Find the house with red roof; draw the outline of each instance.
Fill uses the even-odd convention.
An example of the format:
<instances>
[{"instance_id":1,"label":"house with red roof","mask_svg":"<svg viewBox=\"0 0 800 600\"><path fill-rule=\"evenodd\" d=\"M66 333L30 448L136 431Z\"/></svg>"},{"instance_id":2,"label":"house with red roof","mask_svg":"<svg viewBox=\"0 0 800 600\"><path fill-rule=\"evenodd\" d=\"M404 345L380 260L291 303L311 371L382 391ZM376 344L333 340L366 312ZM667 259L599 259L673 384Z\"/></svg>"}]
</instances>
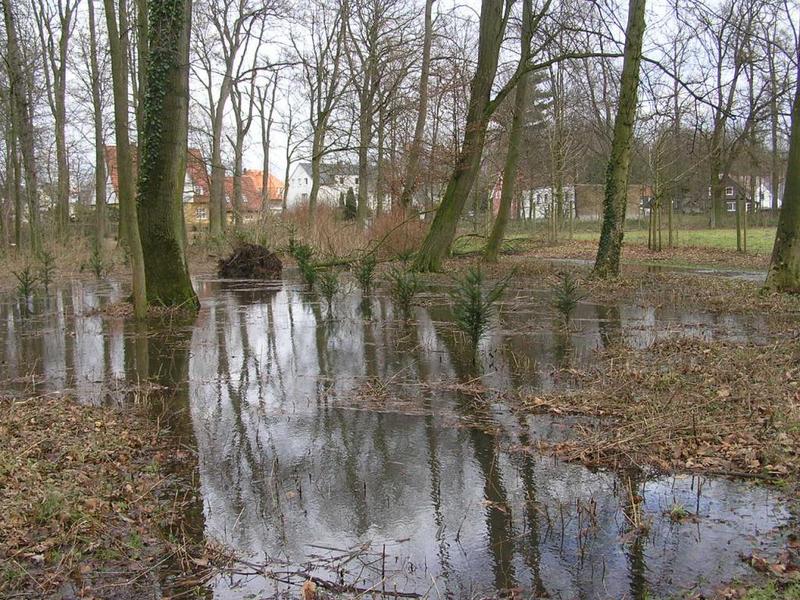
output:
<instances>
[{"instance_id":1,"label":"house with red roof","mask_svg":"<svg viewBox=\"0 0 800 600\"><path fill-rule=\"evenodd\" d=\"M186 174L184 179L183 198L184 217L188 226L195 228L209 223L210 179L205 161L199 149L189 148L187 156ZM244 169L241 178L242 200L240 209L243 222L255 220L262 211L262 185L263 175L262 171ZM119 184L117 158L117 150L115 146L105 146L104 150L107 168L106 183L107 203L117 205ZM268 209L272 211L281 211L284 183L269 173L268 196ZM233 200L234 177L226 177L224 186L226 205L229 222L233 220ZM134 178L136 174L137 156L135 146L132 151Z\"/></svg>"},{"instance_id":2,"label":"house with red roof","mask_svg":"<svg viewBox=\"0 0 800 600\"><path fill-rule=\"evenodd\" d=\"M263 170L244 169L241 176L241 198L240 215L243 222L254 220L264 210L275 212L281 211L283 195L283 182L269 173L267 203L265 207L262 202ZM234 214L234 177L230 176L225 179L226 208L230 222L233 220Z\"/></svg>"},{"instance_id":3,"label":"house with red roof","mask_svg":"<svg viewBox=\"0 0 800 600\"><path fill-rule=\"evenodd\" d=\"M184 180L183 196L184 214L187 224L200 224L208 222L208 212L210 181L204 159L199 149L189 148L187 155L186 174ZM111 205L118 204L119 178L117 152L116 146L104 146L104 152L106 163L106 191L107 203ZM138 163L136 147L131 147L133 166L133 173L135 178Z\"/></svg>"}]
</instances>

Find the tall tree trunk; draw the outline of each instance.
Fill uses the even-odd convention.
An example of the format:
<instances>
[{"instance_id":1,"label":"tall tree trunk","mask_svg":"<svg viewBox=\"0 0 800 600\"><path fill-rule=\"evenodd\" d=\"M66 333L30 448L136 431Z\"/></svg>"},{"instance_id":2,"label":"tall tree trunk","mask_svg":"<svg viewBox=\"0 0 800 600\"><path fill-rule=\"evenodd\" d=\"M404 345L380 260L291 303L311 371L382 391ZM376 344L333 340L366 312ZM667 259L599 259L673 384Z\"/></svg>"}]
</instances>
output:
<instances>
[{"instance_id":1,"label":"tall tree trunk","mask_svg":"<svg viewBox=\"0 0 800 600\"><path fill-rule=\"evenodd\" d=\"M14 244L17 250L21 247L22 203L22 193L21 186L22 170L19 163L19 159L17 151L17 141L12 121L8 119L5 138L6 148L6 180L7 198L10 207L14 212L14 217L13 234Z\"/></svg>"},{"instance_id":2,"label":"tall tree trunk","mask_svg":"<svg viewBox=\"0 0 800 600\"><path fill-rule=\"evenodd\" d=\"M290 180L289 182L292 153L290 148L291 144L291 137L288 136L285 157L284 184L281 202L281 212L285 213L287 209L287 203L290 184Z\"/></svg>"},{"instance_id":3,"label":"tall tree trunk","mask_svg":"<svg viewBox=\"0 0 800 600\"><path fill-rule=\"evenodd\" d=\"M7 42L6 58L10 88L12 125L19 145L25 176L25 192L27 203L31 250L35 253L40 251L38 189L37 165L35 160L33 115L28 92L28 85L24 73L17 35L16 24L10 0L2 0Z\"/></svg>"},{"instance_id":4,"label":"tall tree trunk","mask_svg":"<svg viewBox=\"0 0 800 600\"><path fill-rule=\"evenodd\" d=\"M312 142L311 171L312 184L309 196L308 208L309 214L312 218L316 213L316 209L320 187L321 167L322 156L324 144L325 129L318 126L314 129Z\"/></svg>"},{"instance_id":5,"label":"tall tree trunk","mask_svg":"<svg viewBox=\"0 0 800 600\"><path fill-rule=\"evenodd\" d=\"M103 122L99 65L97 58L97 38L94 5L94 0L88 0L89 41L90 45L90 68L95 146L95 199L96 221L96 238L101 241L105 238L106 230L106 174L104 150Z\"/></svg>"},{"instance_id":6,"label":"tall tree trunk","mask_svg":"<svg viewBox=\"0 0 800 600\"><path fill-rule=\"evenodd\" d=\"M462 145L458 155L457 162L429 231L415 260L414 266L417 271L437 271L449 249L456 232L457 225L479 169L490 111L487 110L497 68L499 52L505 32L504 5L503 0L482 0L477 67L471 84L470 97Z\"/></svg>"},{"instance_id":7,"label":"tall tree trunk","mask_svg":"<svg viewBox=\"0 0 800 600\"><path fill-rule=\"evenodd\" d=\"M377 154L375 184L376 217L380 217L384 211L385 189L385 166L384 164L385 150L386 107L383 103L379 112L377 138Z\"/></svg>"},{"instance_id":8,"label":"tall tree trunk","mask_svg":"<svg viewBox=\"0 0 800 600\"><path fill-rule=\"evenodd\" d=\"M149 0L149 50L141 159L139 169L139 185L138 202L142 209L139 215L148 285L148 298L152 303L196 309L200 304L192 287L184 250L184 222L182 201L187 159L189 84L189 46L191 19L191 0Z\"/></svg>"},{"instance_id":9,"label":"tall tree trunk","mask_svg":"<svg viewBox=\"0 0 800 600\"><path fill-rule=\"evenodd\" d=\"M724 177L720 133L715 132L712 137L712 146L709 158L709 168L711 203L710 224L712 228L722 226L725 218L725 212L726 208L724 200L724 190L722 182Z\"/></svg>"},{"instance_id":10,"label":"tall tree trunk","mask_svg":"<svg viewBox=\"0 0 800 600\"><path fill-rule=\"evenodd\" d=\"M58 71L55 88L55 132L58 186L57 195L57 221L60 232L65 233L69 220L70 175L66 139L66 86L68 51L68 45L71 31L73 16L69 14L60 21L62 29L59 41L59 60Z\"/></svg>"},{"instance_id":11,"label":"tall tree trunk","mask_svg":"<svg viewBox=\"0 0 800 600\"><path fill-rule=\"evenodd\" d=\"M148 4L149 0L135 0L136 6L136 40L137 62L137 92L136 115L137 136L141 136L144 126L144 100L146 96L147 82L147 68L149 52L149 29Z\"/></svg>"},{"instance_id":12,"label":"tall tree trunk","mask_svg":"<svg viewBox=\"0 0 800 600\"><path fill-rule=\"evenodd\" d=\"M434 0L426 0L425 9L425 23L422 60L419 87L419 102L414 134L407 161L400 201L402 208L410 207L419 178L419 167L422 150L422 144L427 113L428 95L428 87L430 71L432 36L433 38L432 15L432 8Z\"/></svg>"},{"instance_id":13,"label":"tall tree trunk","mask_svg":"<svg viewBox=\"0 0 800 600\"><path fill-rule=\"evenodd\" d=\"M234 229L238 229L242 223L242 172L244 136L237 133L237 137L234 146L234 165L232 179L232 195L231 199Z\"/></svg>"},{"instance_id":14,"label":"tall tree trunk","mask_svg":"<svg viewBox=\"0 0 800 600\"><path fill-rule=\"evenodd\" d=\"M58 234L64 234L69 220L69 204L70 178L66 138L66 84L69 43L72 33L77 2L71 0L57 1L58 34L57 39L51 22L55 18L51 13L51 7L41 0L33 6L42 46L43 69L47 99L54 121L54 130L57 172L55 218Z\"/></svg>"},{"instance_id":15,"label":"tall tree trunk","mask_svg":"<svg viewBox=\"0 0 800 600\"><path fill-rule=\"evenodd\" d=\"M262 97L259 93L259 104L260 108L259 113L261 125L261 140L263 156L261 201L262 199L262 212L266 212L270 210L269 202L270 200L269 187L270 182L269 177L270 162L271 130L273 123L273 118L275 105L277 86L277 73L272 87L269 110L266 113L266 118L263 104L266 99L266 94Z\"/></svg>"},{"instance_id":16,"label":"tall tree trunk","mask_svg":"<svg viewBox=\"0 0 800 600\"><path fill-rule=\"evenodd\" d=\"M228 94L229 88L224 81L222 87L228 89L223 96L222 90L216 107L212 124L212 143L209 212L209 232L211 236L219 236L224 232L226 224L226 208L224 182L225 176L225 171L222 161L221 148L224 111L224 107Z\"/></svg>"},{"instance_id":17,"label":"tall tree trunk","mask_svg":"<svg viewBox=\"0 0 800 600\"><path fill-rule=\"evenodd\" d=\"M769 104L770 112L770 141L771 145L770 149L771 161L770 177L771 205L770 207L773 211L778 209L778 197L780 192L779 183L779 141L778 132L780 115L778 104L778 88L777 77L774 53L768 51L767 56L769 70L770 100Z\"/></svg>"},{"instance_id":18,"label":"tall tree trunk","mask_svg":"<svg viewBox=\"0 0 800 600\"><path fill-rule=\"evenodd\" d=\"M133 159L129 139L128 61L128 39L129 31L126 0L119 0L119 24L113 0L104 0L112 69L118 180L118 198L120 210L120 230L124 232L131 263L134 312L137 318L145 318L147 309L145 268L141 240L138 226L135 183L132 169Z\"/></svg>"},{"instance_id":19,"label":"tall tree trunk","mask_svg":"<svg viewBox=\"0 0 800 600\"><path fill-rule=\"evenodd\" d=\"M798 67L798 78L791 116L791 127L789 151L783 198L771 261L765 285L767 289L800 294L800 67Z\"/></svg>"},{"instance_id":20,"label":"tall tree trunk","mask_svg":"<svg viewBox=\"0 0 800 600\"><path fill-rule=\"evenodd\" d=\"M368 179L369 173L368 154L372 139L373 129L373 108L372 95L369 89L365 92L370 98L362 100L360 109L359 128L358 171L359 175L357 201L357 222L363 226L369 212L368 199Z\"/></svg>"},{"instance_id":21,"label":"tall tree trunk","mask_svg":"<svg viewBox=\"0 0 800 600\"><path fill-rule=\"evenodd\" d=\"M528 76L526 72L519 80L516 87L511 127L508 142L508 149L502 176L502 186L499 210L484 252L484 259L489 262L496 262L510 215L511 207L515 192L516 179L520 155L520 150L525 114L527 108L528 84ZM527 62L530 55L530 48L532 33L531 21L532 15L532 0L523 0L522 30L521 41L521 62Z\"/></svg>"},{"instance_id":22,"label":"tall tree trunk","mask_svg":"<svg viewBox=\"0 0 800 600\"><path fill-rule=\"evenodd\" d=\"M617 276L619 272L619 265L624 233L624 228L627 204L627 192L633 132L636 114L642 45L645 28L645 10L646 0L629 0L628 19L626 27L626 39L618 107L615 123L610 159L607 167L604 200L603 205L604 211L601 235L593 274L601 277Z\"/></svg>"}]
</instances>

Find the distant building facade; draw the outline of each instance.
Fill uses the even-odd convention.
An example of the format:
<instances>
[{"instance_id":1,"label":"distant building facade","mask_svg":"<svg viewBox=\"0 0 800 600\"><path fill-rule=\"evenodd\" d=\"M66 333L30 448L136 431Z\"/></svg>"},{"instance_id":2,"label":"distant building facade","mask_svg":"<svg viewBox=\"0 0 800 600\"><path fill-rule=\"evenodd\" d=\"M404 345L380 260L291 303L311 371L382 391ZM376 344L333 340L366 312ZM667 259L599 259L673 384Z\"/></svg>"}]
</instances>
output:
<instances>
[{"instance_id":1,"label":"distant building facade","mask_svg":"<svg viewBox=\"0 0 800 600\"><path fill-rule=\"evenodd\" d=\"M188 148L186 170L182 195L184 217L187 225L196 227L209 224L210 180L205 161L199 149ZM262 187L262 171L245 169L242 174L242 215L244 221L253 220L262 209L261 191ZM117 158L117 150L115 146L105 146L104 151L106 163L106 191L107 203L111 205L118 204L119 176ZM280 210L283 196L283 182L269 174L268 201L270 210ZM233 216L232 198L233 192L233 177L226 177L224 186L227 213L230 222ZM138 162L136 148L132 148L132 157L135 177Z\"/></svg>"},{"instance_id":2,"label":"distant building facade","mask_svg":"<svg viewBox=\"0 0 800 600\"><path fill-rule=\"evenodd\" d=\"M569 218L570 212L574 219L588 221L601 220L603 211L604 186L600 184L577 184L563 186L562 191L563 218ZM555 205L554 198L556 190L552 187L541 187L521 191L512 202L511 211L511 218L526 219L546 219L550 217ZM650 186L633 184L628 186L626 210L626 218L637 218L647 213L652 192ZM493 213L496 215L499 210L502 181L499 179L492 192Z\"/></svg>"},{"instance_id":3,"label":"distant building facade","mask_svg":"<svg viewBox=\"0 0 800 600\"><path fill-rule=\"evenodd\" d=\"M323 163L320 167L320 185L317 198L318 204L339 207L341 198L352 188L357 195L359 183L358 166L347 163ZM309 201L312 185L311 162L298 162L292 170L288 180L287 209L292 209L306 205ZM374 199L373 194L368 194L368 203L372 206Z\"/></svg>"}]
</instances>

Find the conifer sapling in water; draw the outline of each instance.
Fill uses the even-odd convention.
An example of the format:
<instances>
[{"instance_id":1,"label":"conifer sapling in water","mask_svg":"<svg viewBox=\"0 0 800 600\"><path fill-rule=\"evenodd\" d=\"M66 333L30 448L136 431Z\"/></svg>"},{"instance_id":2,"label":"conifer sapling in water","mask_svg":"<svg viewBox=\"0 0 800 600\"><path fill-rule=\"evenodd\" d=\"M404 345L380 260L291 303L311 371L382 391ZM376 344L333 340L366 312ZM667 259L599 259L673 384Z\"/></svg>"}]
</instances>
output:
<instances>
[{"instance_id":1,"label":"conifer sapling in water","mask_svg":"<svg viewBox=\"0 0 800 600\"><path fill-rule=\"evenodd\" d=\"M462 278L456 280L456 286L450 293L453 309L453 313L456 325L470 340L473 351L476 351L481 339L488 329L491 321L497 310L497 304L508 284L508 277L494 284L491 288L484 290L484 276L480 269L470 268Z\"/></svg>"},{"instance_id":2,"label":"conifer sapling in water","mask_svg":"<svg viewBox=\"0 0 800 600\"><path fill-rule=\"evenodd\" d=\"M355 276L363 293L368 294L371 290L374 283L374 279L377 261L373 254L370 254L365 257L356 265Z\"/></svg>"},{"instance_id":3,"label":"conifer sapling in water","mask_svg":"<svg viewBox=\"0 0 800 600\"><path fill-rule=\"evenodd\" d=\"M340 288L338 274L334 269L330 269L321 272L317 279L317 286L320 294L325 298L329 312L332 308L333 300Z\"/></svg>"},{"instance_id":4,"label":"conifer sapling in water","mask_svg":"<svg viewBox=\"0 0 800 600\"><path fill-rule=\"evenodd\" d=\"M392 268L387 274L390 284L390 294L402 313L408 317L414 299L419 289L419 280L416 273L396 268Z\"/></svg>"},{"instance_id":5,"label":"conifer sapling in water","mask_svg":"<svg viewBox=\"0 0 800 600\"><path fill-rule=\"evenodd\" d=\"M565 325L569 323L573 313L584 296L580 289L576 280L572 274L568 273L559 273L559 282L551 286L554 295L553 306L559 313L564 321Z\"/></svg>"}]
</instances>

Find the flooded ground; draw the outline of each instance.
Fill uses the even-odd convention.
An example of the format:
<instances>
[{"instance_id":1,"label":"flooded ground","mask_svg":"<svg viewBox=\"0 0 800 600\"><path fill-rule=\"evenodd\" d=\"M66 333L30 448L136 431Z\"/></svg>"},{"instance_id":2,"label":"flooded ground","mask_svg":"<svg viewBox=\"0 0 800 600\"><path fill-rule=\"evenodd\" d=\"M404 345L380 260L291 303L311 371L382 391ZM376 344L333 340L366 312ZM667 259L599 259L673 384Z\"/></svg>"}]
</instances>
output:
<instances>
[{"instance_id":1,"label":"flooded ground","mask_svg":"<svg viewBox=\"0 0 800 600\"><path fill-rule=\"evenodd\" d=\"M209 582L209 595L220 599L272 597L311 574L340 586L438 598L483 597L518 591L524 597L581 598L645 598L704 591L750 573L741 556L767 554L780 546L780 528L792 518L777 493L741 482L688 476L653 478L644 473L597 472L538 453L536 441L565 439L575 427L595 427L593 420L518 414L502 401L508 395L570 385L562 369L590 365L597 349L616 339L638 348L668 336L700 336L713 339L758 340L774 335L766 317L678 311L669 307L580 305L569 331L557 324L547 291L518 287L508 292L505 309L482 346L476 363L453 327L445 293L429 289L410 320L402 319L383 292L364 299L353 286L330 307L298 282L253 283L205 279L195 282L203 305L195 322L135 325L102 308L123 298L123 286L74 283L57 290L48 302L37 301L32 316L8 298L0 307L0 378L16 393L69 393L83 402L125 405L142 397L142 389L165 400L152 417L183 432L198 451L204 534L238 553L241 563ZM677 506L690 515L676 522Z\"/></svg>"}]
</instances>

